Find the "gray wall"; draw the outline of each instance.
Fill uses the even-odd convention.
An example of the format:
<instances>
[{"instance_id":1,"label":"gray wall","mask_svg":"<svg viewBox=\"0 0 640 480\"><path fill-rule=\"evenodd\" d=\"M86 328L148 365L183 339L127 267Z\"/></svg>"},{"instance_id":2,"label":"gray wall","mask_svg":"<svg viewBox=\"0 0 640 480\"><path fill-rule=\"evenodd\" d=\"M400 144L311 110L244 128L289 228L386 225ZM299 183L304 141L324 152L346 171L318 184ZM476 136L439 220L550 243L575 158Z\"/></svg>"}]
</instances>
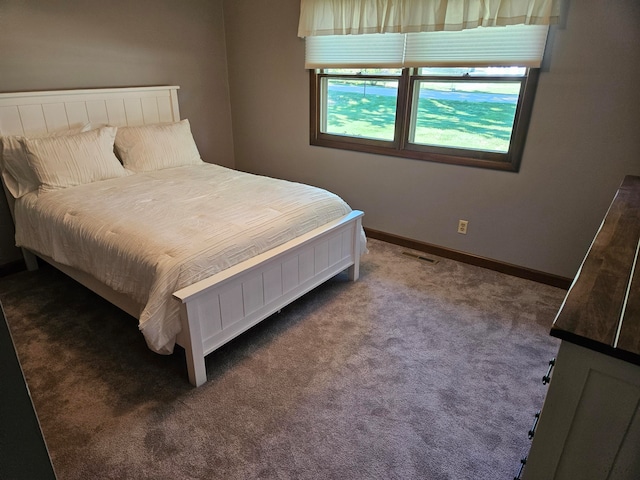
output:
<instances>
[{"instance_id":1,"label":"gray wall","mask_svg":"<svg viewBox=\"0 0 640 480\"><path fill-rule=\"evenodd\" d=\"M180 117L189 118L196 141L203 159L227 166L234 166L222 0L0 0L0 92L105 87L156 85L179 85ZM10 248L12 234L3 194L0 199L0 265L19 257L19 251Z\"/></svg>"},{"instance_id":2,"label":"gray wall","mask_svg":"<svg viewBox=\"0 0 640 480\"><path fill-rule=\"evenodd\" d=\"M365 226L378 230L557 275L573 277L624 174L640 174L640 34L640 3L635 0L571 0L564 25L556 33L547 60L548 68L541 76L520 173L500 172L308 146L308 75L304 68L304 41L296 37L300 0L228 0L224 1L236 168L309 183L331 189L365 213ZM456 233L458 219L470 220L467 236Z\"/></svg>"},{"instance_id":3,"label":"gray wall","mask_svg":"<svg viewBox=\"0 0 640 480\"><path fill-rule=\"evenodd\" d=\"M107 2L100 0L1 0L0 8L0 92L58 89L150 85L180 85L179 99L182 118L189 118L202 156L206 160L229 166L234 165L222 0L111 0Z\"/></svg>"}]
</instances>

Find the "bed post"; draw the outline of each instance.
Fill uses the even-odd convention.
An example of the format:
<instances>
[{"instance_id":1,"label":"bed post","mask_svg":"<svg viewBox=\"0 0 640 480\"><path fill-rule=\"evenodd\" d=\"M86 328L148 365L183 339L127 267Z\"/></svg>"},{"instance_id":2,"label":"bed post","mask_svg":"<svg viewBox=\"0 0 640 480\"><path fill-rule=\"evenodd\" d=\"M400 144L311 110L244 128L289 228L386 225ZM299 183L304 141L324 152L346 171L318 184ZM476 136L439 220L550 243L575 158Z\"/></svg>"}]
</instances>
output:
<instances>
[{"instance_id":1,"label":"bed post","mask_svg":"<svg viewBox=\"0 0 640 480\"><path fill-rule=\"evenodd\" d=\"M185 350L189 382L196 387L203 385L207 380L204 351L201 336L200 319L197 311L197 307L193 304L185 303L181 305L181 314L182 331L180 335L182 338L181 344Z\"/></svg>"},{"instance_id":2,"label":"bed post","mask_svg":"<svg viewBox=\"0 0 640 480\"><path fill-rule=\"evenodd\" d=\"M35 271L39 269L36 255L29 251L24 248L21 248L24 260L28 271Z\"/></svg>"},{"instance_id":3,"label":"bed post","mask_svg":"<svg viewBox=\"0 0 640 480\"><path fill-rule=\"evenodd\" d=\"M353 243L354 261L353 265L348 268L348 278L352 281L357 281L359 277L359 268L361 253L361 243L360 232L362 228L362 214L357 219L355 223L355 229L353 237Z\"/></svg>"}]
</instances>

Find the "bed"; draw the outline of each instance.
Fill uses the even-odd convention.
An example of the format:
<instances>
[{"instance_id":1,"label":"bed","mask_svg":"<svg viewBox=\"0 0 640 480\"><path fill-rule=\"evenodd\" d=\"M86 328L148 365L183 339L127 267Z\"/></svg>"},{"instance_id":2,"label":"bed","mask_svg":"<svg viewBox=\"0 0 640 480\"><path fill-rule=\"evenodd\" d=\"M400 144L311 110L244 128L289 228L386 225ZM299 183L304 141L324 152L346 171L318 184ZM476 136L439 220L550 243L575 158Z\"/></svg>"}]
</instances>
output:
<instances>
[{"instance_id":1,"label":"bed","mask_svg":"<svg viewBox=\"0 0 640 480\"><path fill-rule=\"evenodd\" d=\"M198 387L207 381L205 356L345 269L352 281L358 280L360 255L366 248L361 212L350 208L340 197L317 187L245 173L201 161L187 119L180 120L176 86L0 93L0 133L3 149L0 163L3 185L16 228L16 244L22 248L28 269L37 269L36 255L138 319L140 329L150 349L163 354L172 353L175 343L185 349L189 382Z\"/></svg>"}]
</instances>

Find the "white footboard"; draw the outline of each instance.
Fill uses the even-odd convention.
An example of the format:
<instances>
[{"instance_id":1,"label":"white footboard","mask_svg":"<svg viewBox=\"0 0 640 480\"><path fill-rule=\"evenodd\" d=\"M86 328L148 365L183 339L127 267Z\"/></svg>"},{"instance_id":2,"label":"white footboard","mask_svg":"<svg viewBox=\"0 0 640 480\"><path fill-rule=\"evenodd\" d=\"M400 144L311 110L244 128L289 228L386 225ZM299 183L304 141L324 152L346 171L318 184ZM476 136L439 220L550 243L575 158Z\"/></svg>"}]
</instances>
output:
<instances>
[{"instance_id":1,"label":"white footboard","mask_svg":"<svg viewBox=\"0 0 640 480\"><path fill-rule=\"evenodd\" d=\"M182 330L177 339L177 343L186 349L189 382L198 387L207 381L205 356L338 273L349 268L349 278L354 281L358 279L361 250L361 225L363 212L355 211L350 214L276 248L174 293L174 297L183 302L181 314Z\"/></svg>"}]
</instances>

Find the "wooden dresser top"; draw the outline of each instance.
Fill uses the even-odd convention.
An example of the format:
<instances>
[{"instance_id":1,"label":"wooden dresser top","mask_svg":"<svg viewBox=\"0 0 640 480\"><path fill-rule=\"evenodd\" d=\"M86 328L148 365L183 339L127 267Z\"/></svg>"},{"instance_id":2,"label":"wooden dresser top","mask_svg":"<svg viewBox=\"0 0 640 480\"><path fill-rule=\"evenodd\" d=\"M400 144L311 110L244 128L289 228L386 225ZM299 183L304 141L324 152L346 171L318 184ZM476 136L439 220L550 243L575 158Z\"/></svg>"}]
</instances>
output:
<instances>
[{"instance_id":1,"label":"wooden dresser top","mask_svg":"<svg viewBox=\"0 0 640 480\"><path fill-rule=\"evenodd\" d=\"M635 363L640 365L640 267L638 263L640 234L640 176L627 176L619 188L561 307L552 326L551 335L591 349Z\"/></svg>"}]
</instances>

